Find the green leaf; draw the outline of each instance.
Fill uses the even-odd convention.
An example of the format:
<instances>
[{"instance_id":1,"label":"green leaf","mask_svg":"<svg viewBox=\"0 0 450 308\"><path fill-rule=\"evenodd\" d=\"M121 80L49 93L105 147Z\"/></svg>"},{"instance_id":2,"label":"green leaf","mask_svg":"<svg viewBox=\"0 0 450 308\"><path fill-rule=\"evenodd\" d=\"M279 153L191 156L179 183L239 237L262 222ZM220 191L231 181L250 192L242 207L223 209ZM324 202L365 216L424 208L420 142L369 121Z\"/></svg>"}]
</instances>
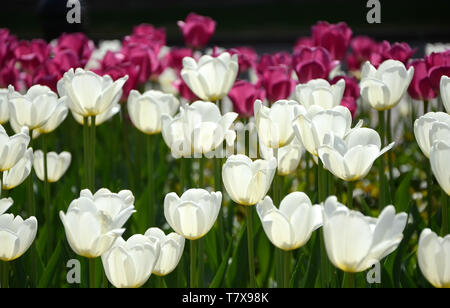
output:
<instances>
[{"instance_id":1,"label":"green leaf","mask_svg":"<svg viewBox=\"0 0 450 308\"><path fill-rule=\"evenodd\" d=\"M209 287L210 288L217 288L221 286L224 276L226 270L233 245L232 246L232 241L229 241L229 243L225 254L222 259L222 261Z\"/></svg>"},{"instance_id":2,"label":"green leaf","mask_svg":"<svg viewBox=\"0 0 450 308\"><path fill-rule=\"evenodd\" d=\"M43 272L43 274L39 280L38 284L38 288L44 288L48 287L51 280L54 277L57 266L62 260L60 257L61 257L62 251L62 247L60 242L59 242Z\"/></svg>"}]
</instances>

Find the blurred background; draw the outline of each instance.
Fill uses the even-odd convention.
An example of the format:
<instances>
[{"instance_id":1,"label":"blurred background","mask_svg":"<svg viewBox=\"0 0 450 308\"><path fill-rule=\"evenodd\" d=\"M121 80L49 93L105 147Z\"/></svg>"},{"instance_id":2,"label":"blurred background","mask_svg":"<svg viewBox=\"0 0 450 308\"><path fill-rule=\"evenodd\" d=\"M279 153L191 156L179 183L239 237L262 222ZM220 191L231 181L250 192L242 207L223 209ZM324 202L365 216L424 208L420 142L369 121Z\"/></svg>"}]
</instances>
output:
<instances>
[{"instance_id":1,"label":"blurred background","mask_svg":"<svg viewBox=\"0 0 450 308\"><path fill-rule=\"evenodd\" d=\"M418 48L425 42L443 42L450 41L450 0L415 1L399 0L381 1L381 24L367 24L366 15L369 10L366 6L367 0L234 0L221 1L205 0L78 0L82 3L81 25L70 25L66 22L67 0L3 0L0 12L0 27L8 28L21 39L28 39L40 37L49 40L58 37L63 32L83 31L94 40L121 38L131 32L133 26L142 23L150 23L158 27L166 27L168 45L183 45L183 39L176 22L184 19L189 12L210 16L217 21L217 30L209 44L227 47L234 45L250 45L259 50L290 50L298 37L309 35L311 26L319 20L333 22L346 21L356 35L363 34L369 35L378 40L405 41Z\"/></svg>"}]
</instances>

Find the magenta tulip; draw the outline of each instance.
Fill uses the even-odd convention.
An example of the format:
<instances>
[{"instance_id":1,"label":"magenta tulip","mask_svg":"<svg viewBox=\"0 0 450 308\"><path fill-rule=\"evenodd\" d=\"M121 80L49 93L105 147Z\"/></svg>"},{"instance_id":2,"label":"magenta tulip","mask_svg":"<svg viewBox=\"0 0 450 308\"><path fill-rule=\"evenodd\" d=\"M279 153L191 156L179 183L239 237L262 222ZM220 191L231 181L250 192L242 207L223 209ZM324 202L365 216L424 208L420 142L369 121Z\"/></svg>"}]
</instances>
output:
<instances>
[{"instance_id":1,"label":"magenta tulip","mask_svg":"<svg viewBox=\"0 0 450 308\"><path fill-rule=\"evenodd\" d=\"M426 63L426 61L422 59L418 59L411 62L409 67L414 67L414 75L409 87L408 90L409 95L414 99L423 101L433 99L438 95L433 90L430 79L428 73L428 69Z\"/></svg>"},{"instance_id":2,"label":"magenta tulip","mask_svg":"<svg viewBox=\"0 0 450 308\"><path fill-rule=\"evenodd\" d=\"M187 16L185 21L178 21L178 25L182 32L186 45L190 47L199 49L205 47L208 43L211 37L215 31L216 23L214 20L209 17L196 14L197 13L191 13Z\"/></svg>"},{"instance_id":3,"label":"magenta tulip","mask_svg":"<svg viewBox=\"0 0 450 308\"><path fill-rule=\"evenodd\" d=\"M253 108L255 100L265 100L265 91L260 87L244 80L239 80L235 84L228 94L228 96L232 102L234 111L238 113L242 117L249 117L253 116L254 112Z\"/></svg>"},{"instance_id":4,"label":"magenta tulip","mask_svg":"<svg viewBox=\"0 0 450 308\"><path fill-rule=\"evenodd\" d=\"M332 61L331 57L327 50L321 47L312 47L314 48L307 47L303 47L294 54L292 61L294 69L297 75L298 79L300 83L306 83L311 80L320 78L327 79L330 72L338 63L337 61Z\"/></svg>"},{"instance_id":5,"label":"magenta tulip","mask_svg":"<svg viewBox=\"0 0 450 308\"><path fill-rule=\"evenodd\" d=\"M322 47L328 50L330 54L333 59L341 60L345 57L352 35L352 31L345 22L341 22L337 24L330 24L326 22L321 21L312 27L312 37L316 46Z\"/></svg>"}]
</instances>

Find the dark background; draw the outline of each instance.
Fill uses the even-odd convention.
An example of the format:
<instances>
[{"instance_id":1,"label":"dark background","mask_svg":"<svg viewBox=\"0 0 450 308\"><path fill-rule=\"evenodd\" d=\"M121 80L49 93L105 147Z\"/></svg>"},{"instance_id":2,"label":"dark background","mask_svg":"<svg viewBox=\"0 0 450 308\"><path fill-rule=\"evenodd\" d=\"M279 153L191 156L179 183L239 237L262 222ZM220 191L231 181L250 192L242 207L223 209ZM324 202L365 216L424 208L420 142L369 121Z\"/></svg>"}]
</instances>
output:
<instances>
[{"instance_id":1,"label":"dark background","mask_svg":"<svg viewBox=\"0 0 450 308\"><path fill-rule=\"evenodd\" d=\"M210 43L227 47L231 45L252 45L257 48L272 49L290 49L297 37L309 35L311 26L319 20L325 20L332 23L346 21L356 34L367 34L379 40L406 41L415 46L420 46L427 42L450 42L450 0L407 1L403 0L380 0L382 24L367 24L366 15L369 9L365 7L368 0L299 0L295 1L255 0L134 0L83 0L82 28L69 26L66 22L66 0L1 0L0 27L7 27L20 38L27 39L40 37L49 40L58 36L61 32L82 30L95 40L121 38L131 32L133 25L146 22L166 28L168 45L183 45L182 36L175 22L185 18L188 13L193 11L199 14L210 16L217 21L217 30Z\"/></svg>"}]
</instances>

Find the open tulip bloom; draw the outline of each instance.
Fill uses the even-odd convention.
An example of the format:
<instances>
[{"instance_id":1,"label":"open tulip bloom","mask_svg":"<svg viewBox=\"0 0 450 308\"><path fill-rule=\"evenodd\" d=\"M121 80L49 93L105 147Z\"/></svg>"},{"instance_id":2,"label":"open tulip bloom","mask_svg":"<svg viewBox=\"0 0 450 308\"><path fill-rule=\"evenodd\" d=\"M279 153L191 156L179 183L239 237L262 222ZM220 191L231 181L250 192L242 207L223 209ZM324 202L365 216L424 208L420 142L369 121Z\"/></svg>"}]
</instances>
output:
<instances>
[{"instance_id":1,"label":"open tulip bloom","mask_svg":"<svg viewBox=\"0 0 450 308\"><path fill-rule=\"evenodd\" d=\"M337 177L345 181L356 181L366 176L370 170L375 160L393 147L395 143L392 143L381 150L381 140L379 135L375 130L368 128L354 128L343 138L334 135L332 132L325 135L323 145L319 147L318 153L323 165L327 169Z\"/></svg>"},{"instance_id":2,"label":"open tulip bloom","mask_svg":"<svg viewBox=\"0 0 450 308\"><path fill-rule=\"evenodd\" d=\"M263 227L266 234L272 244L281 249L287 251L296 249L305 245L310 238L313 231L322 226L322 209L320 205L313 206L308 196L301 192L292 192L283 199L280 204L279 209L275 207L271 198L267 195L263 200L259 202L256 208Z\"/></svg>"},{"instance_id":3,"label":"open tulip bloom","mask_svg":"<svg viewBox=\"0 0 450 308\"><path fill-rule=\"evenodd\" d=\"M32 135L33 138L37 138L40 134L47 134L53 132L66 118L68 114L68 110L69 110L65 101L66 97L64 97L64 100L59 102L51 115L45 124L33 130Z\"/></svg>"},{"instance_id":4,"label":"open tulip bloom","mask_svg":"<svg viewBox=\"0 0 450 308\"><path fill-rule=\"evenodd\" d=\"M420 148L425 156L429 159L431 147L436 140L444 140L450 141L450 115L446 113L442 112L430 112L417 119L414 123L414 132L416 140Z\"/></svg>"},{"instance_id":5,"label":"open tulip bloom","mask_svg":"<svg viewBox=\"0 0 450 308\"><path fill-rule=\"evenodd\" d=\"M318 105L314 105L307 109L300 105L298 118L293 121L293 129L297 137L308 152L317 157L319 155L318 150L324 143L325 134L332 132L337 137L343 138L351 132L352 117L348 108L341 106L337 106L331 109L324 109ZM362 126L361 120L357 125L356 128Z\"/></svg>"},{"instance_id":6,"label":"open tulip bloom","mask_svg":"<svg viewBox=\"0 0 450 308\"><path fill-rule=\"evenodd\" d=\"M217 57L213 57L209 55L203 55L196 63L196 60L190 57L185 57L183 60L183 68L181 71L181 76L190 89L201 99L207 101L215 102L226 96L232 87L237 76L238 70L238 59L236 54L231 57L229 53L225 52Z\"/></svg>"},{"instance_id":7,"label":"open tulip bloom","mask_svg":"<svg viewBox=\"0 0 450 308\"><path fill-rule=\"evenodd\" d=\"M450 165L448 161L450 153L450 140L436 140L433 145L430 152L430 158L431 168L436 179L441 187L447 195L450 195Z\"/></svg>"},{"instance_id":8,"label":"open tulip bloom","mask_svg":"<svg viewBox=\"0 0 450 308\"><path fill-rule=\"evenodd\" d=\"M59 181L59 180L67 170L69 168L71 161L71 153L64 151L59 154L55 152L51 152L47 153L47 173L48 179L47 179L50 183ZM39 150L34 152L33 166L37 176L41 181L45 181L44 170L44 161L43 152Z\"/></svg>"},{"instance_id":9,"label":"open tulip bloom","mask_svg":"<svg viewBox=\"0 0 450 308\"><path fill-rule=\"evenodd\" d=\"M131 192L127 190L123 190L118 193L112 193L107 188L102 188L93 195L88 189L81 190L79 198L72 201L66 213L60 210L60 217L64 226L68 243L74 252L82 256L89 258L95 258L100 256L110 248L116 239L122 235L125 230L123 226L129 218L134 212L134 197Z\"/></svg>"},{"instance_id":10,"label":"open tulip bloom","mask_svg":"<svg viewBox=\"0 0 450 308\"><path fill-rule=\"evenodd\" d=\"M236 136L235 132L230 129L234 121L238 117L237 113L229 112L222 116L218 107L214 104L210 102L197 101L189 105L182 106L179 114L173 118L168 114L162 114L162 135L166 144L171 148L172 154L175 158L184 157L190 157L192 154L197 155L207 154L213 151L221 145L225 139L228 144L233 144Z\"/></svg>"},{"instance_id":11,"label":"open tulip bloom","mask_svg":"<svg viewBox=\"0 0 450 308\"><path fill-rule=\"evenodd\" d=\"M110 249L101 256L104 270L109 281L117 288L138 288L147 282L152 273L160 254L160 244L158 240L139 234L135 234L126 241L121 237L116 240Z\"/></svg>"},{"instance_id":12,"label":"open tulip bloom","mask_svg":"<svg viewBox=\"0 0 450 308\"><path fill-rule=\"evenodd\" d=\"M442 100L444 106L448 114L449 112L450 114L450 78L444 75L445 76L442 76L440 83L440 93Z\"/></svg>"},{"instance_id":13,"label":"open tulip bloom","mask_svg":"<svg viewBox=\"0 0 450 308\"><path fill-rule=\"evenodd\" d=\"M395 214L395 208L392 206L388 206L383 209L378 218L374 218L366 216L357 211L350 210L342 204L340 204L335 196L331 196L325 201L323 211L323 231L326 250L331 263L338 268L346 272L353 273L361 272L370 268L376 263L394 251L398 246L403 238L403 231L407 222L407 214L403 213Z\"/></svg>"},{"instance_id":14,"label":"open tulip bloom","mask_svg":"<svg viewBox=\"0 0 450 308\"><path fill-rule=\"evenodd\" d=\"M9 137L7 134L3 126L0 125L0 154L1 152L0 161L0 171L2 172L11 169L24 155L30 140L28 127L22 127L21 132Z\"/></svg>"},{"instance_id":15,"label":"open tulip bloom","mask_svg":"<svg viewBox=\"0 0 450 308\"><path fill-rule=\"evenodd\" d=\"M110 106L103 112L99 114L95 117L95 125L98 126L112 118L115 115L120 112L121 108L120 99L122 95L122 91L119 92L119 93L114 99ZM84 125L85 118L87 120L89 127L91 124L91 118L86 118L79 114L72 111L71 112L71 113L73 117L80 125Z\"/></svg>"},{"instance_id":16,"label":"open tulip bloom","mask_svg":"<svg viewBox=\"0 0 450 308\"><path fill-rule=\"evenodd\" d=\"M387 110L392 108L398 104L408 88L414 74L414 69L412 66L407 70L402 62L394 60L386 60L376 69L368 60L363 66L360 86L362 98L370 104L374 108L379 111Z\"/></svg>"},{"instance_id":17,"label":"open tulip bloom","mask_svg":"<svg viewBox=\"0 0 450 308\"><path fill-rule=\"evenodd\" d=\"M309 81L305 84L301 84L297 85L294 93L295 99L307 109L314 105L320 106L325 109L330 109L337 106L341 104L342 99L345 89L345 80L341 79L336 84L332 85L325 79L314 79Z\"/></svg>"},{"instance_id":18,"label":"open tulip bloom","mask_svg":"<svg viewBox=\"0 0 450 308\"><path fill-rule=\"evenodd\" d=\"M7 89L0 89L0 124L2 125L9 121L10 114L9 109L8 96L9 90Z\"/></svg>"},{"instance_id":19,"label":"open tulip bloom","mask_svg":"<svg viewBox=\"0 0 450 308\"><path fill-rule=\"evenodd\" d=\"M275 149L267 148L261 141L259 144L260 154L263 159L269 160L273 157L277 158L277 174L281 176L285 176L292 173L296 171L299 165L304 152L304 148L298 140L297 138L293 138L290 143L278 149L277 157L275 157Z\"/></svg>"},{"instance_id":20,"label":"open tulip bloom","mask_svg":"<svg viewBox=\"0 0 450 308\"><path fill-rule=\"evenodd\" d=\"M33 152L32 148L28 148L21 159L9 170L3 172L2 185L2 189L6 190L10 190L18 186L23 183L26 178L30 175L32 169L33 159Z\"/></svg>"},{"instance_id":21,"label":"open tulip bloom","mask_svg":"<svg viewBox=\"0 0 450 308\"><path fill-rule=\"evenodd\" d=\"M446 235L445 237L440 237L429 229L424 229L420 235L418 246L418 262L421 272L432 285L437 288L450 288L450 235Z\"/></svg>"},{"instance_id":22,"label":"open tulip bloom","mask_svg":"<svg viewBox=\"0 0 450 308\"><path fill-rule=\"evenodd\" d=\"M294 136L292 125L292 121L295 119L299 105L296 101L280 100L274 103L270 108L263 105L260 100L256 100L254 106L254 111L256 127L258 132L258 136L262 143L267 147L277 149L286 145L291 142Z\"/></svg>"}]
</instances>

